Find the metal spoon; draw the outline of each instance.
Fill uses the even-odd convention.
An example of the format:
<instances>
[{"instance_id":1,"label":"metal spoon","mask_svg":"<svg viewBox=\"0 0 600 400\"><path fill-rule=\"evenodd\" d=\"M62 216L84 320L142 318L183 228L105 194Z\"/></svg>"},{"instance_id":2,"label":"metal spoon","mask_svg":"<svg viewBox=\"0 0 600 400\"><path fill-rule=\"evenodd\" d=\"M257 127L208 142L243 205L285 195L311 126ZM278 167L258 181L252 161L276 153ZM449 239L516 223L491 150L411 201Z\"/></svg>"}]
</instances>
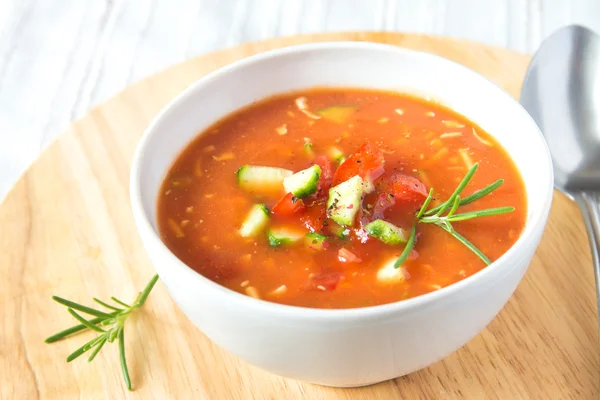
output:
<instances>
[{"instance_id":1,"label":"metal spoon","mask_svg":"<svg viewBox=\"0 0 600 400\"><path fill-rule=\"evenodd\" d=\"M589 29L573 25L560 29L544 41L531 62L522 88L520 102L538 124L548 144L554 165L555 187L576 201L582 214L588 233L594 266L599 310L600 311L600 211L598 203L600 198L600 37Z\"/></svg>"}]
</instances>

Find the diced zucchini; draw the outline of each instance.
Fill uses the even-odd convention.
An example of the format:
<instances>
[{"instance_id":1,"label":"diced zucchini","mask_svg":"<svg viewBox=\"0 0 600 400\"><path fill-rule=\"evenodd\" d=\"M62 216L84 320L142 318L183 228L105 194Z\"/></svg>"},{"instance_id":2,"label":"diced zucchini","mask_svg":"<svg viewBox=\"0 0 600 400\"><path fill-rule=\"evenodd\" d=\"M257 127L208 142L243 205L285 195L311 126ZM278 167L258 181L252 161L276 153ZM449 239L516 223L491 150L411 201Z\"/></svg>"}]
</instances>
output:
<instances>
[{"instance_id":1,"label":"diced zucchini","mask_svg":"<svg viewBox=\"0 0 600 400\"><path fill-rule=\"evenodd\" d=\"M359 108L354 105L340 105L338 106L333 106L316 111L316 114L327 120L337 123L341 124L347 121L352 114Z\"/></svg>"},{"instance_id":2,"label":"diced zucchini","mask_svg":"<svg viewBox=\"0 0 600 400\"><path fill-rule=\"evenodd\" d=\"M329 220L328 225L328 229L332 234L341 239L346 239L348 238L350 234L350 230L347 228L340 225L335 222Z\"/></svg>"},{"instance_id":3,"label":"diced zucchini","mask_svg":"<svg viewBox=\"0 0 600 400\"><path fill-rule=\"evenodd\" d=\"M317 156L316 155L314 149L314 145L310 142L306 142L304 145L304 152L307 157L312 160L313 159Z\"/></svg>"},{"instance_id":4,"label":"diced zucchini","mask_svg":"<svg viewBox=\"0 0 600 400\"><path fill-rule=\"evenodd\" d=\"M406 242L406 234L404 230L386 221L379 219L366 225L365 228L366 231L369 236L379 239L382 243L393 245L401 244Z\"/></svg>"},{"instance_id":5,"label":"diced zucchini","mask_svg":"<svg viewBox=\"0 0 600 400\"><path fill-rule=\"evenodd\" d=\"M283 181L285 178L293 175L292 171L286 169L274 167L244 165L237 171L238 185L243 189L254 192L267 192L277 190L281 190L283 187Z\"/></svg>"},{"instance_id":6,"label":"diced zucchini","mask_svg":"<svg viewBox=\"0 0 600 400\"><path fill-rule=\"evenodd\" d=\"M290 245L296 243L304 238L306 232L299 231L298 229L282 226L284 227L271 227L267 234L270 246L276 247L281 246L285 246Z\"/></svg>"},{"instance_id":7,"label":"diced zucchini","mask_svg":"<svg viewBox=\"0 0 600 400\"><path fill-rule=\"evenodd\" d=\"M256 204L252 206L250 211L242 225L239 232L242 237L254 237L264 230L268 223L269 219L269 211L267 207L263 204Z\"/></svg>"},{"instance_id":8,"label":"diced zucchini","mask_svg":"<svg viewBox=\"0 0 600 400\"><path fill-rule=\"evenodd\" d=\"M283 185L287 193L292 193L295 197L302 198L311 195L317 190L317 186L321 173L321 169L318 165L314 165L306 169L298 172L288 177L283 180Z\"/></svg>"},{"instance_id":9,"label":"diced zucchini","mask_svg":"<svg viewBox=\"0 0 600 400\"><path fill-rule=\"evenodd\" d=\"M377 279L379 283L390 284L402 282L405 278L404 271L402 267L397 268L393 267L398 257L395 257L385 262L383 266L378 270L377 275Z\"/></svg>"},{"instance_id":10,"label":"diced zucchini","mask_svg":"<svg viewBox=\"0 0 600 400\"><path fill-rule=\"evenodd\" d=\"M321 234L312 232L305 235L305 243L307 248L311 250L319 251L324 250L327 246L327 237Z\"/></svg>"},{"instance_id":11,"label":"diced zucchini","mask_svg":"<svg viewBox=\"0 0 600 400\"><path fill-rule=\"evenodd\" d=\"M344 182L343 182L329 190L329 196L327 204L327 212L329 217L342 226L352 226L354 218L359 209L364 191L362 178L357 175Z\"/></svg>"},{"instance_id":12,"label":"diced zucchini","mask_svg":"<svg viewBox=\"0 0 600 400\"><path fill-rule=\"evenodd\" d=\"M339 148L335 147L331 147L328 151L328 154L331 159L336 162L340 164L344 162L346 158L343 153Z\"/></svg>"}]
</instances>

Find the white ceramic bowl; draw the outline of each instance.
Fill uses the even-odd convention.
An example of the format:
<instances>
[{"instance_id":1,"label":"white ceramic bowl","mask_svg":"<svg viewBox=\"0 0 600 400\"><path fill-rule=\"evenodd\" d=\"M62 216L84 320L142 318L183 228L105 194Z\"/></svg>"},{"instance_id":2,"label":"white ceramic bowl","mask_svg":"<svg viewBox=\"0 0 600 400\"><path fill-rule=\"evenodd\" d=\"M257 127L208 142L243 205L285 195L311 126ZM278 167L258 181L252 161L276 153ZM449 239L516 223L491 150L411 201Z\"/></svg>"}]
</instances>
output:
<instances>
[{"instance_id":1,"label":"white ceramic bowl","mask_svg":"<svg viewBox=\"0 0 600 400\"><path fill-rule=\"evenodd\" d=\"M553 179L549 152L538 128L523 108L505 92L469 69L436 56L385 45L355 42L335 42L296 46L268 52L236 62L201 79L177 97L152 122L138 146L131 172L131 201L138 230L152 262L175 301L194 324L213 341L245 361L276 374L318 384L347 387L371 384L404 375L432 364L460 348L483 329L497 314L508 300L522 278L541 238L551 203ZM168 169L182 149L195 137L216 120L248 104L274 94L315 86L355 87L415 92L433 97L474 121L500 141L514 159L524 179L528 200L528 212L525 229L515 245L497 261L476 274L446 288L408 300L380 306L340 310L313 309L276 304L241 295L210 281L183 264L161 241L157 232L156 213L157 194Z\"/></svg>"}]
</instances>

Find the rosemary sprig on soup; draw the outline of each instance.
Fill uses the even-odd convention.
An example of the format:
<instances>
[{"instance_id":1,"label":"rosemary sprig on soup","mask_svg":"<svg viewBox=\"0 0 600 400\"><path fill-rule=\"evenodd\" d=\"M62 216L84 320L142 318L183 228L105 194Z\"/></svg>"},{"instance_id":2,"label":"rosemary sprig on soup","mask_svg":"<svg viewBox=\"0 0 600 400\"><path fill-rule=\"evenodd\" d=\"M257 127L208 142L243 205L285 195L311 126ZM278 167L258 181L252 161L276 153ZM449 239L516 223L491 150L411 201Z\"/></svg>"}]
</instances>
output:
<instances>
[{"instance_id":1,"label":"rosemary sprig on soup","mask_svg":"<svg viewBox=\"0 0 600 400\"><path fill-rule=\"evenodd\" d=\"M172 166L158 196L158 224L163 241L184 262L204 276L228 288L256 298L291 305L322 308L348 308L390 303L437 290L474 274L506 252L518 238L524 226L526 207L524 184L511 159L496 140L472 122L440 104L397 93L351 89L314 89L272 97L248 106L211 126L185 149Z\"/></svg>"}]
</instances>

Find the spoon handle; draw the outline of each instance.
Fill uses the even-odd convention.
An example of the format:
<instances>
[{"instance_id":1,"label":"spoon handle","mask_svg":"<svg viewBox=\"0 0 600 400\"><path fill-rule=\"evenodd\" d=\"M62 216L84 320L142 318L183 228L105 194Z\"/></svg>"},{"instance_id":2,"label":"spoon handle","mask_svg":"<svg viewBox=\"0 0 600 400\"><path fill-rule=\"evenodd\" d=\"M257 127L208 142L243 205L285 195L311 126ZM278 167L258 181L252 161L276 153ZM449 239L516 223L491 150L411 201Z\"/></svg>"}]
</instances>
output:
<instances>
[{"instance_id":1,"label":"spoon handle","mask_svg":"<svg viewBox=\"0 0 600 400\"><path fill-rule=\"evenodd\" d=\"M583 192L574 196L582 214L587 230L592 255L596 285L598 306L598 311L600 314L600 254L600 207L598 203L598 195L590 192Z\"/></svg>"}]
</instances>

